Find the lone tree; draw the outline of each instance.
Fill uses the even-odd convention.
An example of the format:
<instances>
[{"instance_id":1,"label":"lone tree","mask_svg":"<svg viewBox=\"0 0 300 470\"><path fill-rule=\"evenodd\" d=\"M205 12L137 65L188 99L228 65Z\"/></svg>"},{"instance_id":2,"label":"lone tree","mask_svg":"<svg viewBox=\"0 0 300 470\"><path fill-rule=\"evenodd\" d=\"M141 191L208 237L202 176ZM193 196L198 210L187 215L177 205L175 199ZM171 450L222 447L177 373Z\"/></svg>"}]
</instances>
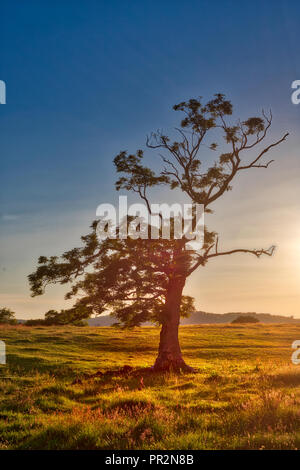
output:
<instances>
[{"instance_id":1,"label":"lone tree","mask_svg":"<svg viewBox=\"0 0 300 470\"><path fill-rule=\"evenodd\" d=\"M91 225L91 233L82 237L83 246L66 252L60 257L39 257L37 270L29 278L33 296L43 294L46 285L57 283L63 284L71 283L72 287L66 298L77 297L72 313L73 319L77 311L79 317L106 312L112 312L122 326L128 327L151 321L161 324L159 351L154 370L192 370L183 361L178 336L180 315L187 315L193 308L193 299L182 294L187 279L197 268L205 266L210 259L237 253L250 253L258 258L263 255L271 256L274 251L274 245L267 249L236 248L228 251L220 251L218 234L205 228L205 240L201 252L187 250L187 238L164 240L160 235L158 239L108 238L101 241L97 235L98 220ZM172 108L184 115L179 127L173 131L178 134L174 139L160 131L151 134L146 141L146 148L158 150L162 160L162 168L158 173L144 165L144 151L138 150L134 155L122 150L114 159L116 170L122 175L116 183L116 189L132 191L142 199L151 213L148 190L160 184L187 195L192 204L203 204L206 213L212 212L210 208L213 203L231 189L232 180L242 172L249 170L266 169L273 160L263 162L263 157L274 147L286 140L288 133L276 141L261 149L260 143L265 139L272 122L272 114L262 113L261 117L251 117L244 121L228 122L228 116L232 116L232 104L221 94L217 94L204 105L201 98L179 103ZM219 133L222 144L220 153L217 144L209 139ZM248 149L251 155L246 161L243 155ZM204 160L199 160L202 149L206 154Z\"/></svg>"},{"instance_id":2,"label":"lone tree","mask_svg":"<svg viewBox=\"0 0 300 470\"><path fill-rule=\"evenodd\" d=\"M5 307L1 307L3 308L0 308L0 324L15 324L17 323L15 317L15 312L14 312L10 309Z\"/></svg>"}]
</instances>

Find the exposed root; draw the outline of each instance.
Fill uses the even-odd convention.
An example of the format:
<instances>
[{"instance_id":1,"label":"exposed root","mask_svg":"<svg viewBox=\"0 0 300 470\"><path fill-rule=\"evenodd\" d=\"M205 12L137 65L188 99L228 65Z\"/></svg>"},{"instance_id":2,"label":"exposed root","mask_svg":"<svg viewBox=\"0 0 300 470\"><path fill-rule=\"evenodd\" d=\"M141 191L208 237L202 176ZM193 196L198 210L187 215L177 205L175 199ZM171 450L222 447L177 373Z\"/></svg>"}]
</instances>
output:
<instances>
[{"instance_id":1,"label":"exposed root","mask_svg":"<svg viewBox=\"0 0 300 470\"><path fill-rule=\"evenodd\" d=\"M161 353L157 358L152 370L159 372L167 372L182 373L180 372L189 373L196 373L195 369L187 365L183 359L181 354Z\"/></svg>"},{"instance_id":2,"label":"exposed root","mask_svg":"<svg viewBox=\"0 0 300 470\"><path fill-rule=\"evenodd\" d=\"M163 373L167 372L180 373L196 373L197 371L193 368L184 363L173 363L168 362L166 363L160 364L156 364L151 368L154 372Z\"/></svg>"}]
</instances>

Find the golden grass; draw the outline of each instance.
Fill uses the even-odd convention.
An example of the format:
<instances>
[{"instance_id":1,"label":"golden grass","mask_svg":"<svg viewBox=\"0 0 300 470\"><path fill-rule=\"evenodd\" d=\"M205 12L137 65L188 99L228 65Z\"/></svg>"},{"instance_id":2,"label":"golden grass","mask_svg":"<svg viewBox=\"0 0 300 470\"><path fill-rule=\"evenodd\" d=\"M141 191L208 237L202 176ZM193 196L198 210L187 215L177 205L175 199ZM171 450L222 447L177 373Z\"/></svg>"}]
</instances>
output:
<instances>
[{"instance_id":1,"label":"golden grass","mask_svg":"<svg viewBox=\"0 0 300 470\"><path fill-rule=\"evenodd\" d=\"M187 363L196 368L198 373L190 375L155 375L143 369L154 363L160 333L157 328L138 328L128 331L91 327L0 327L0 339L7 343L7 366L0 366L0 449L15 449L289 449L300 448L300 367L291 364L292 342L300 337L300 325L203 325L182 327L180 333L183 352ZM126 376L108 376L88 378L88 374L119 368L125 364L132 366L135 372ZM139 387L143 375L144 388Z\"/></svg>"}]
</instances>

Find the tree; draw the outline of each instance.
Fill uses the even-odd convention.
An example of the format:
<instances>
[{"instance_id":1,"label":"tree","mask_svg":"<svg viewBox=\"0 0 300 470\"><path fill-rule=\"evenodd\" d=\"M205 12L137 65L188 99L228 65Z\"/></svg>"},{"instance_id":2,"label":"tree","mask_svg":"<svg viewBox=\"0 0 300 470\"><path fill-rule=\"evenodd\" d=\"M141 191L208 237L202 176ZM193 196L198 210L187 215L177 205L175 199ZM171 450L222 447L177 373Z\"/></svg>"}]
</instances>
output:
<instances>
[{"instance_id":1,"label":"tree","mask_svg":"<svg viewBox=\"0 0 300 470\"><path fill-rule=\"evenodd\" d=\"M26 326L45 326L66 325L83 326L87 326L88 324L86 320L90 315L90 311L84 308L80 308L63 309L58 311L52 309L46 312L44 319L31 319L26 321Z\"/></svg>"},{"instance_id":2,"label":"tree","mask_svg":"<svg viewBox=\"0 0 300 470\"><path fill-rule=\"evenodd\" d=\"M239 253L250 253L258 258L264 255L271 256L274 251L274 245L267 249L236 248L226 251L219 250L219 235L205 227L205 237L203 249L199 252L186 250L188 241L184 235L181 239L164 240L160 235L158 239L107 239L100 241L97 232L99 221L95 221L91 226L92 232L82 238L83 246L66 252L60 257L40 257L37 270L28 277L33 295L41 295L48 283L73 284L66 298L81 295L75 303L75 310L98 314L108 311L112 312L121 324L128 327L140 324L147 320L161 324L159 352L154 366L155 370L190 370L183 360L178 337L180 315L189 313L193 307L193 299L182 294L187 279L197 268L205 266L208 261L214 258ZM122 151L114 159L117 172L122 174L116 183L116 188L134 192L142 199L151 213L148 190L156 186L165 186L180 193L180 198L187 195L193 204L203 204L206 213L211 213L211 205L231 189L234 178L244 171L268 168L272 161L261 161L267 152L284 141L289 133L258 151L259 145L266 137L272 122L272 114L253 117L232 124L226 121L232 113L232 104L219 93L204 105L201 98L179 103L172 108L185 116L176 130L177 135L174 139L160 131L147 136L146 148L160 151L163 167L158 173L144 165L144 151L140 150L133 154ZM221 151L212 163L208 154L202 162L199 157L202 149L214 156L218 150L217 142L209 140L211 135L222 137ZM253 156L246 161L243 153L248 150Z\"/></svg>"},{"instance_id":3,"label":"tree","mask_svg":"<svg viewBox=\"0 0 300 470\"><path fill-rule=\"evenodd\" d=\"M242 324L255 323L259 323L260 321L259 319L254 317L250 315L241 315L230 322L233 324Z\"/></svg>"},{"instance_id":4,"label":"tree","mask_svg":"<svg viewBox=\"0 0 300 470\"><path fill-rule=\"evenodd\" d=\"M4 308L0 308L0 324L16 324L15 313L11 309L3 307Z\"/></svg>"},{"instance_id":5,"label":"tree","mask_svg":"<svg viewBox=\"0 0 300 470\"><path fill-rule=\"evenodd\" d=\"M83 308L79 311L78 309L75 308L71 309L64 309L59 312L55 310L50 310L45 313L45 325L66 325L71 324L77 326L82 326L86 324L83 320L87 318L90 313Z\"/></svg>"}]
</instances>

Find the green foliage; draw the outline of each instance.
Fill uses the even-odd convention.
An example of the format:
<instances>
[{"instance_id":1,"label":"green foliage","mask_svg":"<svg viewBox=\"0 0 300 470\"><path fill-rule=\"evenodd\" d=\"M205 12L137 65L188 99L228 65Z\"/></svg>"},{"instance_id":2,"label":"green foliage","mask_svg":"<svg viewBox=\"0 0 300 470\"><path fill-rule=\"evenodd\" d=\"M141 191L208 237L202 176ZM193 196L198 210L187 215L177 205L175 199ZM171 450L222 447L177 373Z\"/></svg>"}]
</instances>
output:
<instances>
[{"instance_id":1,"label":"green foliage","mask_svg":"<svg viewBox=\"0 0 300 470\"><path fill-rule=\"evenodd\" d=\"M65 310L61 310L60 312L54 310L50 310L45 313L45 325L63 325L72 324L78 326L83 326L86 324L83 320L88 317L89 313L84 307L80 308L73 308Z\"/></svg>"},{"instance_id":2,"label":"green foliage","mask_svg":"<svg viewBox=\"0 0 300 470\"><path fill-rule=\"evenodd\" d=\"M73 309L63 310L59 312L54 310L50 310L45 313L45 319L31 319L26 321L26 326L45 326L66 325L70 324L76 326L87 326L87 322L84 320L87 318L87 314L84 309L74 308Z\"/></svg>"},{"instance_id":3,"label":"green foliage","mask_svg":"<svg viewBox=\"0 0 300 470\"><path fill-rule=\"evenodd\" d=\"M25 322L26 327L27 326L41 326L46 325L45 320L46 319L30 319Z\"/></svg>"},{"instance_id":4,"label":"green foliage","mask_svg":"<svg viewBox=\"0 0 300 470\"><path fill-rule=\"evenodd\" d=\"M72 289L67 293L66 298L80 295L73 308L59 313L51 312L47 315L50 319L55 317L55 322L60 315L64 324L75 320L87 318L93 313L100 314L107 310L113 312L117 319L124 325L130 327L149 321L160 324L169 278L177 276L189 270L189 252L182 253L181 256L174 257L174 251L177 241L171 240L157 240L107 239L100 242L97 237L97 222L94 222L92 234L82 238L84 242L83 248L78 248L65 253L61 258L43 258L39 260L40 264L35 272L29 278L33 295L39 295L44 292L44 287L50 283L59 280L63 283L72 282ZM184 316L194 310L193 299L188 296L183 296L181 309ZM78 276L83 273L86 268L86 273L77 280Z\"/></svg>"},{"instance_id":5,"label":"green foliage","mask_svg":"<svg viewBox=\"0 0 300 470\"><path fill-rule=\"evenodd\" d=\"M72 287L65 298L77 297L73 310L60 312L61 321L65 323L66 317L79 320L106 312L112 312L123 326L132 327L147 321L162 323L164 318L169 317L166 313L167 298L175 293L171 288L177 279L181 288L193 271L207 263L211 258L240 252L253 254L258 257L264 254L271 256L275 248L256 250L242 249L218 252L218 234L205 226L205 243L200 253L187 250L188 238L184 236L179 240L175 239L173 230L171 240L162 239L162 229L157 240L146 239L108 239L101 242L97 236L98 221L94 221L89 234L82 237L83 246L69 250L61 256L39 257L37 270L28 277L33 296L43 294L46 286L57 283L64 284L70 283ZM273 116L251 117L243 121L227 122L233 111L232 103L219 93L206 103L199 98L181 102L172 108L184 114L175 140L161 131L157 131L147 138L146 145L148 149L159 150L164 166L156 172L144 164L144 150L138 149L134 155L122 150L114 159L116 171L122 174L116 183L116 190L132 191L142 199L151 213L147 190L163 185L172 190L179 190L190 198L195 215L195 204L203 204L206 212L211 213L210 205L232 188L231 183L240 171L252 168L267 167L270 162L265 165L260 164L260 160L269 150L283 141L288 134L262 151L251 161L246 164L241 160L245 150L254 150L266 136ZM186 316L192 307L192 298L183 295L181 302L181 314ZM216 135L221 140L223 152L216 156L217 148ZM204 159L200 154L205 147ZM176 305L176 315L180 308ZM213 141L209 139L212 131ZM147 226L148 233L152 227Z\"/></svg>"},{"instance_id":6,"label":"green foliage","mask_svg":"<svg viewBox=\"0 0 300 470\"><path fill-rule=\"evenodd\" d=\"M122 188L128 190L133 190L137 187L142 187L146 186L150 187L169 182L168 179L165 175L156 176L154 172L150 169L141 165L141 163L144 154L142 150L138 150L135 155L128 155L126 151L121 152L114 158L114 163L118 172L129 174L130 176L129 178L121 177L116 183L116 189L118 190Z\"/></svg>"},{"instance_id":7,"label":"green foliage","mask_svg":"<svg viewBox=\"0 0 300 470\"><path fill-rule=\"evenodd\" d=\"M5 307L1 307L3 308L0 308L0 324L16 324L15 313L10 309Z\"/></svg>"}]
</instances>

